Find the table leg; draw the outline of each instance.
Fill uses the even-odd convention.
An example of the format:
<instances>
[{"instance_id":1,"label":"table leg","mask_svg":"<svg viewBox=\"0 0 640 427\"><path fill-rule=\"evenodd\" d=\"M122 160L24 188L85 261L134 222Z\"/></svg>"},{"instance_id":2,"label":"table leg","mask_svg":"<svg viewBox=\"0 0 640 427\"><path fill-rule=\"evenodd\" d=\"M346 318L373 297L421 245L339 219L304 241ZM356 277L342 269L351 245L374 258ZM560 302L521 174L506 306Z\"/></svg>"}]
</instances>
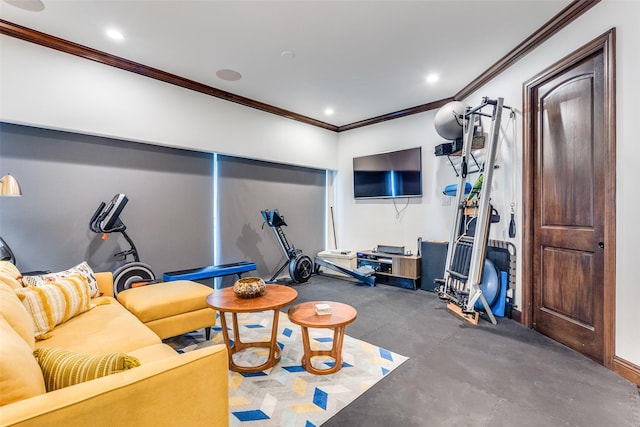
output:
<instances>
[{"instance_id":1,"label":"table leg","mask_svg":"<svg viewBox=\"0 0 640 427\"><path fill-rule=\"evenodd\" d=\"M234 348L236 344L237 343L242 344L241 340L240 342L239 327L237 317L237 313L233 312L235 313L232 313L232 321L234 337Z\"/></svg>"},{"instance_id":2,"label":"table leg","mask_svg":"<svg viewBox=\"0 0 640 427\"><path fill-rule=\"evenodd\" d=\"M308 328L304 326L301 326L302 339L303 343L303 355L301 360L301 364L306 371L313 372L309 369L314 369L311 364L312 350L311 352Z\"/></svg>"},{"instance_id":3,"label":"table leg","mask_svg":"<svg viewBox=\"0 0 640 427\"><path fill-rule=\"evenodd\" d=\"M223 337L229 353L229 369L236 372L245 373L253 373L260 372L274 366L281 359L281 352L277 342L277 335L279 315L279 311L274 309L274 315L272 324L271 341L246 342L242 342L240 338L239 326L237 318L237 313L233 312L232 317L234 340L233 346L230 343L224 313L221 312L221 322L223 330ZM258 366L241 366L236 364L233 359L233 355L242 350L249 348L269 348L269 355L266 361L262 364Z\"/></svg>"},{"instance_id":4,"label":"table leg","mask_svg":"<svg viewBox=\"0 0 640 427\"><path fill-rule=\"evenodd\" d=\"M342 351L344 335L345 327L343 326L341 327L336 327L334 330L334 337L333 346L332 350L335 361L334 368L337 367L336 371L342 368Z\"/></svg>"},{"instance_id":5,"label":"table leg","mask_svg":"<svg viewBox=\"0 0 640 427\"><path fill-rule=\"evenodd\" d=\"M231 368L233 362L232 359L232 354L235 353L230 344L229 336L228 331L226 320L226 313L221 311L220 310L221 329L222 327L223 339L225 344L227 348L229 359L229 368Z\"/></svg>"},{"instance_id":6,"label":"table leg","mask_svg":"<svg viewBox=\"0 0 640 427\"><path fill-rule=\"evenodd\" d=\"M307 327L301 326L304 353L302 357L301 363L304 369L308 372L317 375L325 375L337 372L342 368L342 350L345 328L345 326L337 327L334 328L332 348L329 350L311 350L310 341ZM312 366L311 359L318 356L328 356L334 359L334 366L326 369L319 369Z\"/></svg>"}]
</instances>

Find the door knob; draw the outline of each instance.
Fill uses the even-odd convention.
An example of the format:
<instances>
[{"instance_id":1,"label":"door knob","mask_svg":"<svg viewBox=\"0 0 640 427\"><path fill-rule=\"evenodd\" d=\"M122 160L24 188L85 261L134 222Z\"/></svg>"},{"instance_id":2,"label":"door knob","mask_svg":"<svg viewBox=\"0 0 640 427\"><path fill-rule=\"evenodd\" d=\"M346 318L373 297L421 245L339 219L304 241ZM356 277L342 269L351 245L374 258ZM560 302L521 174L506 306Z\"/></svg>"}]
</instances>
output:
<instances>
[{"instance_id":1,"label":"door knob","mask_svg":"<svg viewBox=\"0 0 640 427\"><path fill-rule=\"evenodd\" d=\"M600 249L604 249L604 242L600 241L599 243L598 241L598 246Z\"/></svg>"}]
</instances>

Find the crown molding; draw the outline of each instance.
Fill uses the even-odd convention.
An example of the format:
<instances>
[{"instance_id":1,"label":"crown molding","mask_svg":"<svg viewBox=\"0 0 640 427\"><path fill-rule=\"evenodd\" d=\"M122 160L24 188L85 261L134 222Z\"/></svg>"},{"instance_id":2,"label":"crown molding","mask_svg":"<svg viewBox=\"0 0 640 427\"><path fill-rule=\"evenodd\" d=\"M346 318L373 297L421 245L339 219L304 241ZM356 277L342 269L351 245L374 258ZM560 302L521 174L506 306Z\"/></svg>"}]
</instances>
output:
<instances>
[{"instance_id":1,"label":"crown molding","mask_svg":"<svg viewBox=\"0 0 640 427\"><path fill-rule=\"evenodd\" d=\"M228 101L321 128L336 132L342 132L439 108L450 101L463 99L496 77L505 70L601 1L599 0L575 0L531 35L452 97L428 103L340 126L334 125L287 110L225 91L157 69L53 36L0 19L0 34L9 36L83 58L131 72Z\"/></svg>"},{"instance_id":2,"label":"crown molding","mask_svg":"<svg viewBox=\"0 0 640 427\"><path fill-rule=\"evenodd\" d=\"M0 19L0 33L49 48L131 72L218 98L287 118L336 132L339 127L297 113L228 92L142 64L100 51L6 21Z\"/></svg>"},{"instance_id":3,"label":"crown molding","mask_svg":"<svg viewBox=\"0 0 640 427\"><path fill-rule=\"evenodd\" d=\"M455 99L452 97L439 100L398 111L367 119L338 127L338 132L346 131L383 122L386 121L396 119L410 115L419 113L439 108Z\"/></svg>"},{"instance_id":4,"label":"crown molding","mask_svg":"<svg viewBox=\"0 0 640 427\"><path fill-rule=\"evenodd\" d=\"M486 84L551 37L602 0L575 0L566 7L503 57L473 80L457 93L453 97L390 113L350 124L339 126L338 132L349 130L411 115L438 108L444 105L443 101L462 100Z\"/></svg>"},{"instance_id":5,"label":"crown molding","mask_svg":"<svg viewBox=\"0 0 640 427\"><path fill-rule=\"evenodd\" d=\"M480 88L537 47L549 39L555 34L568 25L584 13L602 0L575 0L531 35L472 81L457 93L453 96L457 100L462 100Z\"/></svg>"}]
</instances>

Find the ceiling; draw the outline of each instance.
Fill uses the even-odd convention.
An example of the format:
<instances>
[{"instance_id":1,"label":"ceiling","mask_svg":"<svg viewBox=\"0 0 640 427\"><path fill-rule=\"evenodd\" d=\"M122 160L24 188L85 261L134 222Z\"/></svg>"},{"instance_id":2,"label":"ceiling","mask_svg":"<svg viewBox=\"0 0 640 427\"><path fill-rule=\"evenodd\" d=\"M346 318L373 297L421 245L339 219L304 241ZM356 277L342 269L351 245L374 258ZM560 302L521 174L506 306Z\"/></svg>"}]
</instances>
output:
<instances>
[{"instance_id":1,"label":"ceiling","mask_svg":"<svg viewBox=\"0 0 640 427\"><path fill-rule=\"evenodd\" d=\"M376 0L335 1L325 0L252 1L246 0L142 0L138 1L90 0L0 0L0 18L7 21L198 82L224 91L337 126L341 126L444 99L453 96L571 3L571 0ZM215 73L220 70L232 70L240 73L241 79L234 81L220 79ZM117 42L104 34L109 27L119 29L125 38ZM440 76L436 83L427 83L425 78L432 72ZM333 108L333 116L325 115L325 108Z\"/></svg>"}]
</instances>

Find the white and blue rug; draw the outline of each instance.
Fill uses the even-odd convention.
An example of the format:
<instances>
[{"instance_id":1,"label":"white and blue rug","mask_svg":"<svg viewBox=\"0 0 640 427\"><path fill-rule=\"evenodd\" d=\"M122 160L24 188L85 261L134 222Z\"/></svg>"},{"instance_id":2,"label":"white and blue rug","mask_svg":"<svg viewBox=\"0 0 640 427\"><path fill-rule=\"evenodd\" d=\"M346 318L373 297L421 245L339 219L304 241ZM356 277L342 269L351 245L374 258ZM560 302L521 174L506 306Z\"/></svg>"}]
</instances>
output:
<instances>
[{"instance_id":1,"label":"white and blue rug","mask_svg":"<svg viewBox=\"0 0 640 427\"><path fill-rule=\"evenodd\" d=\"M290 322L286 314L280 313L277 341L281 349L281 359L274 367L255 374L242 374L229 371L229 384L230 426L282 427L289 426L312 427L321 425L409 358L346 335L343 344L343 365L341 370L333 374L318 376L305 372L300 363L303 351L300 327ZM257 341L268 341L270 337L273 311L237 315L242 342ZM219 319L211 341L205 342L203 330L164 341L181 352L209 345L223 343ZM247 349L234 355L235 363L242 365L258 365L265 361L268 354L268 349ZM309 329L312 349L328 349L332 346L333 329ZM313 359L313 366L322 368L333 365L333 359L326 357L317 357ZM228 325L233 324L228 316Z\"/></svg>"}]
</instances>

